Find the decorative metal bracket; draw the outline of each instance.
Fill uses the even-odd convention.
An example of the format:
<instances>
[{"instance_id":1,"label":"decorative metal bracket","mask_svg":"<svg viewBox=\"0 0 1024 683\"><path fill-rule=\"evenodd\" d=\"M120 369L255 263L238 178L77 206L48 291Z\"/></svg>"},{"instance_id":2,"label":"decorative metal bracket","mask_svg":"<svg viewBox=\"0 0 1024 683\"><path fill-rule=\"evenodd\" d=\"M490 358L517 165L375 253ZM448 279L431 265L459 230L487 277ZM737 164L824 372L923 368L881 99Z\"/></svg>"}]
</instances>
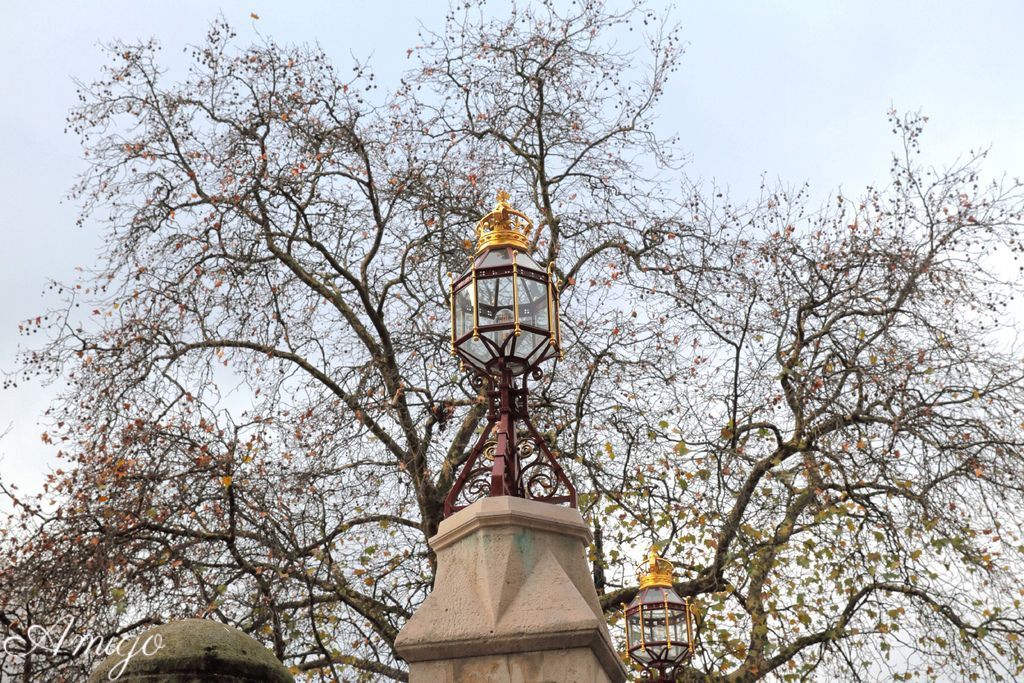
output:
<instances>
[{"instance_id":1,"label":"decorative metal bracket","mask_svg":"<svg viewBox=\"0 0 1024 683\"><path fill-rule=\"evenodd\" d=\"M577 504L575 489L544 439L529 419L527 373L523 375L522 387L516 388L511 372L503 370L498 377L483 379L487 382L488 420L445 501L444 512L445 518L482 498L490 496L513 496L555 504L566 503L575 508ZM540 372L534 369L533 376L539 378Z\"/></svg>"}]
</instances>

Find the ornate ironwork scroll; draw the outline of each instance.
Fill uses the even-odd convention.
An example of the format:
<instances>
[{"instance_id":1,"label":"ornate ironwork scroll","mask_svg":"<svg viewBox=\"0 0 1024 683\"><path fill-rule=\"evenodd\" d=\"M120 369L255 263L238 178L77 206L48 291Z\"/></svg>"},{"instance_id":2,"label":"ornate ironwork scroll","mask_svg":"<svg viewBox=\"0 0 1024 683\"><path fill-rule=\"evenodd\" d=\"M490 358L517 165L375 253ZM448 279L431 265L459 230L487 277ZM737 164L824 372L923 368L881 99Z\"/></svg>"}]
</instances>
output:
<instances>
[{"instance_id":1,"label":"ornate ironwork scroll","mask_svg":"<svg viewBox=\"0 0 1024 683\"><path fill-rule=\"evenodd\" d=\"M566 503L576 508L576 491L545 440L529 419L527 378L524 374L521 388L514 387L511 373L504 372L496 383L490 383L487 388L488 420L445 501L445 512L446 517L484 497L507 495L551 503ZM535 379L540 373L533 373Z\"/></svg>"}]
</instances>

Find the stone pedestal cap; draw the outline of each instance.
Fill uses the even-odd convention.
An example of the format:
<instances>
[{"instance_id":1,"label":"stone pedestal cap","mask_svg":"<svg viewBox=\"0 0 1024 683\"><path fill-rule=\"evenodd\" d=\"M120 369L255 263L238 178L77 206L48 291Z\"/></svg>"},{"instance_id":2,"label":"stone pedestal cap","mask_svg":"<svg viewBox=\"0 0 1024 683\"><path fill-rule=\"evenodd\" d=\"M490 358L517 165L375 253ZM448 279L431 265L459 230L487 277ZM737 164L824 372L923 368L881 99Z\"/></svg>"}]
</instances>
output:
<instances>
[{"instance_id":1,"label":"stone pedestal cap","mask_svg":"<svg viewBox=\"0 0 1024 683\"><path fill-rule=\"evenodd\" d=\"M398 635L395 648L412 667L412 680L445 683L455 675L448 671L443 677L433 662L453 670L455 660L498 657L521 663L545 660L545 670L568 672L569 661L584 651L603 672L604 680L620 683L627 675L612 645L584 551L591 538L588 527L576 509L512 497L487 497L447 518L429 543L438 555L434 589ZM505 678L477 677L464 679L490 683ZM559 675L542 680L571 680Z\"/></svg>"},{"instance_id":2,"label":"stone pedestal cap","mask_svg":"<svg viewBox=\"0 0 1024 683\"><path fill-rule=\"evenodd\" d=\"M189 619L170 623L151 629L137 638L133 654L126 656L131 650L131 642L126 643L122 649L124 654L113 654L102 662L90 676L89 683L99 683L113 680L126 683L195 683L209 681L220 683L294 683L293 677L274 655L256 640L237 629L211 620ZM148 650L142 650L149 638Z\"/></svg>"}]
</instances>

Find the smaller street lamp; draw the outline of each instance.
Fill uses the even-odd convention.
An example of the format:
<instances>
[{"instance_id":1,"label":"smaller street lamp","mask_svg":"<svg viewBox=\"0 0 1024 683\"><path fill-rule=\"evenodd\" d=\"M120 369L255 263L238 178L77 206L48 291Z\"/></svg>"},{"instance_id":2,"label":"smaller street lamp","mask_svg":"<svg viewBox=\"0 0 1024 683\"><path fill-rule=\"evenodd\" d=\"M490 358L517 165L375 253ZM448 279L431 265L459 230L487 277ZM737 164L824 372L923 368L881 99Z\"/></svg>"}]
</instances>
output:
<instances>
[{"instance_id":1,"label":"smaller street lamp","mask_svg":"<svg viewBox=\"0 0 1024 683\"><path fill-rule=\"evenodd\" d=\"M640 591L624 611L626 624L627 650L630 658L645 668L643 680L655 683L670 683L676 679L683 665L691 659L694 652L694 618L697 613L696 606L690 603L689 598L683 599L673 589L673 564L665 558L659 557L653 548L639 574Z\"/></svg>"},{"instance_id":2,"label":"smaller street lamp","mask_svg":"<svg viewBox=\"0 0 1024 683\"><path fill-rule=\"evenodd\" d=\"M576 491L543 438L529 420L527 378L540 379L540 364L560 355L562 346L559 321L558 288L552 273L553 263L543 268L530 254L530 234L534 226L526 215L510 206L508 193L500 191L495 208L476 224L477 249L466 272L452 279L450 288L452 353L474 372L478 387L486 384L487 422L446 499L444 508L445 518L484 496L512 496L576 506Z\"/></svg>"}]
</instances>

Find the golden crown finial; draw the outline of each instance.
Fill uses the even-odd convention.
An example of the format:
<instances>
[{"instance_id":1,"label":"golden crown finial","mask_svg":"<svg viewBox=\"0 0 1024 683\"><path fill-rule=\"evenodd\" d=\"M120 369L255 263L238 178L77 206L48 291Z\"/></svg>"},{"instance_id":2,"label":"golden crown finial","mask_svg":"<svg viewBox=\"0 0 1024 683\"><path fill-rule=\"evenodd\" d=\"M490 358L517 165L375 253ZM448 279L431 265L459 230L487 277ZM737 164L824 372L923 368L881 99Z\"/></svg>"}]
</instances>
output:
<instances>
[{"instance_id":1,"label":"golden crown finial","mask_svg":"<svg viewBox=\"0 0 1024 683\"><path fill-rule=\"evenodd\" d=\"M657 555L656 549L653 546L649 552L647 560L641 567L638 576L640 587L642 589L650 587L672 587L674 566L670 561Z\"/></svg>"},{"instance_id":2,"label":"golden crown finial","mask_svg":"<svg viewBox=\"0 0 1024 683\"><path fill-rule=\"evenodd\" d=\"M511 246L525 251L529 250L529 237L533 227L532 221L522 212L512 208L509 202L511 196L504 190L500 190L496 196L496 206L478 222L475 229L477 238L477 254L492 247Z\"/></svg>"}]
</instances>

